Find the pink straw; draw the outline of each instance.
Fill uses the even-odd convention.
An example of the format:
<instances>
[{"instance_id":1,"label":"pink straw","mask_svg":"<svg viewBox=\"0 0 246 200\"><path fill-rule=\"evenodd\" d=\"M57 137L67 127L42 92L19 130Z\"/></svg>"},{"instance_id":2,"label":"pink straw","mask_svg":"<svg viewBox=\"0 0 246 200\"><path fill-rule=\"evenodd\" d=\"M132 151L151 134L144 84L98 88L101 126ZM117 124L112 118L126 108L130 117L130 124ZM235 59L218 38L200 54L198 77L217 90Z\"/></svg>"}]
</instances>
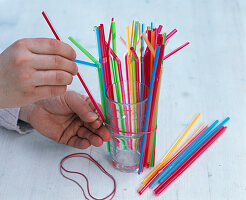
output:
<instances>
[{"instance_id":1,"label":"pink straw","mask_svg":"<svg viewBox=\"0 0 246 200\"><path fill-rule=\"evenodd\" d=\"M176 32L177 34L177 29L172 30L166 37L166 41L167 40L172 37Z\"/></svg>"},{"instance_id":2,"label":"pink straw","mask_svg":"<svg viewBox=\"0 0 246 200\"><path fill-rule=\"evenodd\" d=\"M165 55L163 60L167 60L166 59L174 54L189 44L189 42L186 42L186 43L182 45L168 54L166 56Z\"/></svg>"}]
</instances>

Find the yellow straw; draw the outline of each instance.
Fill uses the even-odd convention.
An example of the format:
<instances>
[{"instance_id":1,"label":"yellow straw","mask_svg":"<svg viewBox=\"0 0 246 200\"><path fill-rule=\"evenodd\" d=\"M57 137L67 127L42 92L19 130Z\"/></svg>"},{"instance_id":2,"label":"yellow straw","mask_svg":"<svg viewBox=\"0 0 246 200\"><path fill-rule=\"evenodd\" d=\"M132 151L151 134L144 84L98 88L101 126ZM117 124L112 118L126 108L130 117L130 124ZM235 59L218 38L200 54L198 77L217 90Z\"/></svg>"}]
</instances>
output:
<instances>
[{"instance_id":1,"label":"yellow straw","mask_svg":"<svg viewBox=\"0 0 246 200\"><path fill-rule=\"evenodd\" d=\"M145 40L146 43L153 56L155 56L155 51L153 47L144 33L142 35L144 40Z\"/></svg>"},{"instance_id":2,"label":"yellow straw","mask_svg":"<svg viewBox=\"0 0 246 200\"><path fill-rule=\"evenodd\" d=\"M175 144L170 150L164 158L157 167L153 170L151 172L142 182L145 183L147 183L157 171L163 167L168 159L175 149L180 143L182 140L186 135L198 119L201 115L200 112L191 123L180 137Z\"/></svg>"}]
</instances>

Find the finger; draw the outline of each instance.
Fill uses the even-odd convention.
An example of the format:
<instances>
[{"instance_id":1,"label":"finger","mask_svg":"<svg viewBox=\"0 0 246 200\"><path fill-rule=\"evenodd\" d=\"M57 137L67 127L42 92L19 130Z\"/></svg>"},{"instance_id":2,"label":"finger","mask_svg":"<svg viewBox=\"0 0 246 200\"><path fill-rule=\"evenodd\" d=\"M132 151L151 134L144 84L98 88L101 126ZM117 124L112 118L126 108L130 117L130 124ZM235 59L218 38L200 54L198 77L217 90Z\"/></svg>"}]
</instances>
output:
<instances>
[{"instance_id":1,"label":"finger","mask_svg":"<svg viewBox=\"0 0 246 200\"><path fill-rule=\"evenodd\" d=\"M48 86L50 85L55 86L64 85L62 86L68 85L72 83L73 77L70 73L64 71L58 70L49 70L47 71L36 71L33 78L35 86Z\"/></svg>"},{"instance_id":2,"label":"finger","mask_svg":"<svg viewBox=\"0 0 246 200\"><path fill-rule=\"evenodd\" d=\"M38 70L60 70L65 71L74 75L76 75L78 71L78 68L76 63L68 59L58 55L33 55L32 63L31 63L34 68Z\"/></svg>"},{"instance_id":3,"label":"finger","mask_svg":"<svg viewBox=\"0 0 246 200\"><path fill-rule=\"evenodd\" d=\"M63 94L66 92L66 86L38 86L40 87L36 87L34 91L34 96L36 97L36 101L39 100L48 98L62 95Z\"/></svg>"},{"instance_id":4,"label":"finger","mask_svg":"<svg viewBox=\"0 0 246 200\"><path fill-rule=\"evenodd\" d=\"M93 111L91 108L81 95L73 91L69 91L65 94L64 99L65 97L65 101L71 110L79 116L81 120L87 123L96 121L98 119L98 115L94 112Z\"/></svg>"},{"instance_id":5,"label":"finger","mask_svg":"<svg viewBox=\"0 0 246 200\"><path fill-rule=\"evenodd\" d=\"M110 133L106 127L102 126L99 128L95 130L92 128L86 123L84 125L85 127L89 127L87 128L93 132L93 133L97 135L101 138L102 138L103 141L109 141L111 137Z\"/></svg>"},{"instance_id":6,"label":"finger","mask_svg":"<svg viewBox=\"0 0 246 200\"><path fill-rule=\"evenodd\" d=\"M61 41L55 40L57 39L43 38L35 38L33 39L27 39L27 45L28 49L34 53L38 54L55 55L59 55L73 61L76 57L76 53L75 52L71 46Z\"/></svg>"},{"instance_id":7,"label":"finger","mask_svg":"<svg viewBox=\"0 0 246 200\"><path fill-rule=\"evenodd\" d=\"M71 137L67 144L67 145L77 148L81 149L85 149L89 147L91 145L89 141L86 139L81 138L77 136L72 136L74 137Z\"/></svg>"},{"instance_id":8,"label":"finger","mask_svg":"<svg viewBox=\"0 0 246 200\"><path fill-rule=\"evenodd\" d=\"M81 127L77 132L77 134L80 138L84 138L88 140L90 143L91 144L94 146L98 147L102 145L103 143L102 137L101 139L98 135L96 135L90 131L86 128L85 127Z\"/></svg>"}]
</instances>

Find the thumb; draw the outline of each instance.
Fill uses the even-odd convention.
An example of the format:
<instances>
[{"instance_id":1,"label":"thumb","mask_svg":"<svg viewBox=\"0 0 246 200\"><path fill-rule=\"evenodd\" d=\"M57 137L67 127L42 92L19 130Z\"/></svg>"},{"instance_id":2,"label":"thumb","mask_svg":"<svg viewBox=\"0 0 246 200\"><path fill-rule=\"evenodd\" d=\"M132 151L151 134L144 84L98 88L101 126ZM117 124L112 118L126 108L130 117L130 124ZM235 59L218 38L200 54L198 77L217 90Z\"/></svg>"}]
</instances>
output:
<instances>
[{"instance_id":1,"label":"thumb","mask_svg":"<svg viewBox=\"0 0 246 200\"><path fill-rule=\"evenodd\" d=\"M85 100L80 94L73 91L67 91L64 97L65 100L70 109L79 116L81 120L87 123L93 122L97 120L98 119L98 115L96 114Z\"/></svg>"}]
</instances>

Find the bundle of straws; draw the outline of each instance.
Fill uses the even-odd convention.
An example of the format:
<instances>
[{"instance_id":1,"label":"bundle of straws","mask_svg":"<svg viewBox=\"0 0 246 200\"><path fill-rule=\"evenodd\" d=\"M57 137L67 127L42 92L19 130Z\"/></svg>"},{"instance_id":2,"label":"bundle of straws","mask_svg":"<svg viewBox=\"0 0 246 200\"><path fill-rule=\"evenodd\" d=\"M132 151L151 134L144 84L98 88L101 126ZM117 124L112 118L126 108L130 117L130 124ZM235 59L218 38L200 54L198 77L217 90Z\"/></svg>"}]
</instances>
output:
<instances>
[{"instance_id":1,"label":"bundle of straws","mask_svg":"<svg viewBox=\"0 0 246 200\"><path fill-rule=\"evenodd\" d=\"M152 134L143 134L143 137L141 145L141 152L138 173L142 172L144 167L153 167L155 163L156 130L157 126L157 120L159 93L160 90L163 61L189 44L189 41L180 46L166 55L164 55L165 48L169 39L178 31L175 29L168 34L162 31L162 25L159 25L157 29L152 22L145 30L145 25L138 22L140 21L132 22L131 33L131 38L129 31L129 26L126 27L126 42L121 36L120 39L126 47L127 52L124 57L125 63L125 70L122 69L121 65L121 61L117 55L116 46L116 24L114 18L112 18L109 33L108 40L105 39L104 25L96 26L94 27L97 38L99 61L94 57L80 44L71 36L68 39L86 55L93 63L79 60L75 60L75 62L90 66L94 66L97 68L100 88L102 111L100 109L91 94L82 77L79 73L77 75L100 116L107 126L108 121L107 116L106 95L105 97L106 89L114 83L117 83L116 91L111 91L113 100L120 103L136 103L141 101L146 96L148 98L146 111L142 115L146 116L144 123L144 132L149 132ZM137 133L136 127L138 122L134 120L129 124L120 124L113 128L118 130L129 131L133 133ZM42 13L47 22L56 38L56 39L60 40L45 12ZM137 86L140 82L149 88L148 95ZM124 80L123 75L125 78L127 83L127 88L125 88L123 82ZM120 115L124 116L124 109L120 110ZM110 146L108 141L107 146L109 153L110 151ZM144 40L147 45L145 48ZM123 74L125 71L125 76Z\"/></svg>"},{"instance_id":2,"label":"bundle of straws","mask_svg":"<svg viewBox=\"0 0 246 200\"><path fill-rule=\"evenodd\" d=\"M231 118L228 117L218 124L219 121L217 120L209 126L204 126L203 122L186 141L175 151L175 149L179 146L186 135L201 115L200 112L188 127L173 146L156 168L152 170L152 172L142 181L143 185L137 190L140 195L145 191L148 187L153 188L158 185L154 190L154 194L158 195L162 192L176 179L212 144L218 137L222 135L226 128L228 128L223 125Z\"/></svg>"}]
</instances>

